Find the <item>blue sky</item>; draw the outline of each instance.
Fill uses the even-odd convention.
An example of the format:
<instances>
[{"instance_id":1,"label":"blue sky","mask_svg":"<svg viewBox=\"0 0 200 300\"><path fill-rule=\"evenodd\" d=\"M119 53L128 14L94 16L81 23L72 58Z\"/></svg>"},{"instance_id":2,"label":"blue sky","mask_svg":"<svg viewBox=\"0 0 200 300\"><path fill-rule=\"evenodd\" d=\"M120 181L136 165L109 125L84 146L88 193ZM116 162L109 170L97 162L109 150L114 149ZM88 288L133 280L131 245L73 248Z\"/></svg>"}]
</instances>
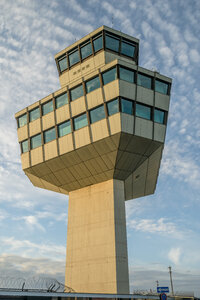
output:
<instances>
[{"instance_id":1,"label":"blue sky","mask_svg":"<svg viewBox=\"0 0 200 300\"><path fill-rule=\"evenodd\" d=\"M0 7L0 274L19 277L40 276L53 277L64 282L65 254L67 230L67 217L68 197L33 187L21 169L19 148L14 113L60 88L54 57L56 53L103 24L112 27L116 29L140 39L140 51L139 66L150 69L157 69L161 73L173 79L170 110L166 142L156 191L154 195L126 202L128 238L129 266L131 291L140 290L155 289L157 279L161 286L169 286L168 265L172 266L175 291L194 291L196 296L200 296L200 124L200 91L199 86L200 44L199 40L200 0L128 0L124 1L90 0L51 0L0 0Z\"/></svg>"}]
</instances>

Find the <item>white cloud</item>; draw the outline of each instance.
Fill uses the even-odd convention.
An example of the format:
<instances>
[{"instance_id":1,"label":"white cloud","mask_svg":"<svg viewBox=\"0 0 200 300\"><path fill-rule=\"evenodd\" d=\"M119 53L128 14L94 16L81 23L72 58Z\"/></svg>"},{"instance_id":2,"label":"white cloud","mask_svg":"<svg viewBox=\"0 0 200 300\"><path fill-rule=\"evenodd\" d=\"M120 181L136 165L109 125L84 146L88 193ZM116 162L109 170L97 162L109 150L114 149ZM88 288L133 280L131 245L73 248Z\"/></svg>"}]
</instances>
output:
<instances>
[{"instance_id":1,"label":"white cloud","mask_svg":"<svg viewBox=\"0 0 200 300\"><path fill-rule=\"evenodd\" d=\"M176 265L180 263L181 250L178 246L178 248L171 248L168 254L168 258Z\"/></svg>"},{"instance_id":2,"label":"white cloud","mask_svg":"<svg viewBox=\"0 0 200 300\"><path fill-rule=\"evenodd\" d=\"M129 227L137 231L139 231L149 233L158 233L163 235L164 234L170 237L182 238L182 233L178 231L175 224L171 222L167 221L167 219L163 218L161 218L157 220L149 219L140 219L130 220L129 223Z\"/></svg>"}]
</instances>

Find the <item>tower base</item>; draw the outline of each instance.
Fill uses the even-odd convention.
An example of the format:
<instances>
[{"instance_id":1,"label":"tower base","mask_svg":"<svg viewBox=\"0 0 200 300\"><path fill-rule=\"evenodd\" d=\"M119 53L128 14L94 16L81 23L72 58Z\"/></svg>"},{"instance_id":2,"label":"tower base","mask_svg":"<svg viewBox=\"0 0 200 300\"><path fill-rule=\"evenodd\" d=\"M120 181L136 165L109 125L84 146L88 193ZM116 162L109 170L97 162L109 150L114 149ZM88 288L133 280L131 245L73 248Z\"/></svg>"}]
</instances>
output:
<instances>
[{"instance_id":1,"label":"tower base","mask_svg":"<svg viewBox=\"0 0 200 300\"><path fill-rule=\"evenodd\" d=\"M127 244L125 210L124 182L113 179L101 183L92 185L69 193L68 223L67 240L67 250L66 267L65 284L70 287L76 292L85 293L108 293L129 294L129 284L128 265Z\"/></svg>"}]
</instances>

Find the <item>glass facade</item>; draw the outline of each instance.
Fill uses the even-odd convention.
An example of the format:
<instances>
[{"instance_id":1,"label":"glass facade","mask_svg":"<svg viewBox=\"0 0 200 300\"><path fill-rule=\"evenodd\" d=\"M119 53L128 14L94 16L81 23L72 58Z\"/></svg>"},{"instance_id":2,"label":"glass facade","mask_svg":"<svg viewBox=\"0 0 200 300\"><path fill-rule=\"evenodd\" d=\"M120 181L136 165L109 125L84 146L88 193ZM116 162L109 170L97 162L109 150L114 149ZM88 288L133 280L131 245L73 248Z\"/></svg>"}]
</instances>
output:
<instances>
[{"instance_id":1,"label":"glass facade","mask_svg":"<svg viewBox=\"0 0 200 300\"><path fill-rule=\"evenodd\" d=\"M31 141L31 149L37 148L37 147L41 146L42 142L41 138L41 134L39 134L37 135L33 137L32 137L30 141Z\"/></svg>"},{"instance_id":2,"label":"glass facade","mask_svg":"<svg viewBox=\"0 0 200 300\"><path fill-rule=\"evenodd\" d=\"M67 93L65 93L61 95L56 97L55 102L56 100L56 108L58 108L68 103L68 97Z\"/></svg>"},{"instance_id":3,"label":"glass facade","mask_svg":"<svg viewBox=\"0 0 200 300\"><path fill-rule=\"evenodd\" d=\"M77 63L77 61L78 63L80 59L78 50L75 51L71 53L69 53L69 62L70 66L71 66Z\"/></svg>"},{"instance_id":4,"label":"glass facade","mask_svg":"<svg viewBox=\"0 0 200 300\"><path fill-rule=\"evenodd\" d=\"M105 118L105 114L104 107L103 105L101 106L100 106L90 111L90 120L91 124L100 120L104 119Z\"/></svg>"},{"instance_id":5,"label":"glass facade","mask_svg":"<svg viewBox=\"0 0 200 300\"><path fill-rule=\"evenodd\" d=\"M114 99L116 100L113 100L109 102L107 102L108 115L110 116L118 112L119 112L119 104L118 99Z\"/></svg>"},{"instance_id":6,"label":"glass facade","mask_svg":"<svg viewBox=\"0 0 200 300\"><path fill-rule=\"evenodd\" d=\"M127 81L131 83L134 83L134 74L136 74L132 71L127 69L120 66L119 69L119 78L123 80Z\"/></svg>"},{"instance_id":7,"label":"glass facade","mask_svg":"<svg viewBox=\"0 0 200 300\"><path fill-rule=\"evenodd\" d=\"M44 132L44 143L47 143L51 141L56 139L56 133L55 128L51 128L53 129L50 129Z\"/></svg>"},{"instance_id":8,"label":"glass facade","mask_svg":"<svg viewBox=\"0 0 200 300\"><path fill-rule=\"evenodd\" d=\"M138 76L137 81L138 85L143 86L143 87L151 89L152 87L152 78L141 74L138 74Z\"/></svg>"},{"instance_id":9,"label":"glass facade","mask_svg":"<svg viewBox=\"0 0 200 300\"><path fill-rule=\"evenodd\" d=\"M96 89L100 88L100 82L99 77L96 77L86 82L86 93L89 93Z\"/></svg>"},{"instance_id":10,"label":"glass facade","mask_svg":"<svg viewBox=\"0 0 200 300\"><path fill-rule=\"evenodd\" d=\"M22 153L28 152L28 140L26 140L21 143L22 149Z\"/></svg>"},{"instance_id":11,"label":"glass facade","mask_svg":"<svg viewBox=\"0 0 200 300\"><path fill-rule=\"evenodd\" d=\"M68 121L63 123L59 125L58 126L58 136L61 137L70 133L71 133L71 125L70 121Z\"/></svg>"},{"instance_id":12,"label":"glass facade","mask_svg":"<svg viewBox=\"0 0 200 300\"><path fill-rule=\"evenodd\" d=\"M40 110L38 106L37 108L29 112L29 116L30 122L35 120L39 118L40 116Z\"/></svg>"},{"instance_id":13,"label":"glass facade","mask_svg":"<svg viewBox=\"0 0 200 300\"><path fill-rule=\"evenodd\" d=\"M68 68L67 60L66 56L62 58L58 61L58 62L60 70L60 72L62 72Z\"/></svg>"},{"instance_id":14,"label":"glass facade","mask_svg":"<svg viewBox=\"0 0 200 300\"><path fill-rule=\"evenodd\" d=\"M146 119L151 120L151 107L150 107L140 104L137 103L136 106L136 116Z\"/></svg>"},{"instance_id":15,"label":"glass facade","mask_svg":"<svg viewBox=\"0 0 200 300\"><path fill-rule=\"evenodd\" d=\"M88 123L86 113L83 114L75 118L74 119L74 129L77 130L88 125Z\"/></svg>"},{"instance_id":16,"label":"glass facade","mask_svg":"<svg viewBox=\"0 0 200 300\"><path fill-rule=\"evenodd\" d=\"M53 101L52 100L42 105L42 115L45 115L53 111Z\"/></svg>"},{"instance_id":17,"label":"glass facade","mask_svg":"<svg viewBox=\"0 0 200 300\"><path fill-rule=\"evenodd\" d=\"M22 127L27 124L27 114L24 114L24 115L18 118L18 126L19 128Z\"/></svg>"},{"instance_id":18,"label":"glass facade","mask_svg":"<svg viewBox=\"0 0 200 300\"><path fill-rule=\"evenodd\" d=\"M112 50L116 52L119 52L119 41L120 43L119 39L118 39L113 36L112 36L106 34L105 38L105 42L106 48Z\"/></svg>"},{"instance_id":19,"label":"glass facade","mask_svg":"<svg viewBox=\"0 0 200 300\"><path fill-rule=\"evenodd\" d=\"M116 67L107 71L102 74L103 80L103 84L105 85L110 82L117 79L117 74Z\"/></svg>"},{"instance_id":20,"label":"glass facade","mask_svg":"<svg viewBox=\"0 0 200 300\"><path fill-rule=\"evenodd\" d=\"M154 112L154 121L161 124L164 124L165 120L165 112L157 109L155 109Z\"/></svg>"},{"instance_id":21,"label":"glass facade","mask_svg":"<svg viewBox=\"0 0 200 300\"><path fill-rule=\"evenodd\" d=\"M94 52L96 52L101 49L103 48L103 38L104 37L100 36L98 37L93 40Z\"/></svg>"},{"instance_id":22,"label":"glass facade","mask_svg":"<svg viewBox=\"0 0 200 300\"><path fill-rule=\"evenodd\" d=\"M155 91L166 95L168 94L168 83L163 82L158 80L155 80Z\"/></svg>"},{"instance_id":23,"label":"glass facade","mask_svg":"<svg viewBox=\"0 0 200 300\"><path fill-rule=\"evenodd\" d=\"M80 50L81 50L81 58L83 59L91 55L92 53L92 47L90 41L89 43L83 46L82 46Z\"/></svg>"},{"instance_id":24,"label":"glass facade","mask_svg":"<svg viewBox=\"0 0 200 300\"><path fill-rule=\"evenodd\" d=\"M132 115L133 113L133 102L125 99L121 99L121 112L124 113Z\"/></svg>"},{"instance_id":25,"label":"glass facade","mask_svg":"<svg viewBox=\"0 0 200 300\"><path fill-rule=\"evenodd\" d=\"M125 55L133 58L134 56L135 50L135 46L134 46L129 43L125 43L127 42L122 41L121 46L121 54L124 54Z\"/></svg>"},{"instance_id":26,"label":"glass facade","mask_svg":"<svg viewBox=\"0 0 200 300\"><path fill-rule=\"evenodd\" d=\"M75 88L70 91L71 98L71 102L72 101L84 95L83 90L83 86L81 85Z\"/></svg>"}]
</instances>

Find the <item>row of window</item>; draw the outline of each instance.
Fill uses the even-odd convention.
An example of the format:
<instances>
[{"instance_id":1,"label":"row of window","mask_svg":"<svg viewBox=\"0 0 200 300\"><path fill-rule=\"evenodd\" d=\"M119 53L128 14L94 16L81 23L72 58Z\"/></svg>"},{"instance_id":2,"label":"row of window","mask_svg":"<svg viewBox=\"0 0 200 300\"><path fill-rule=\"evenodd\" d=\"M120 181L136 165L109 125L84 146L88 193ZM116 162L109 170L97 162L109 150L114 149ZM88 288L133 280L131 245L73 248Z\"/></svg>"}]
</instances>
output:
<instances>
[{"instance_id":1,"label":"row of window","mask_svg":"<svg viewBox=\"0 0 200 300\"><path fill-rule=\"evenodd\" d=\"M134 59L136 51L136 44L129 40L122 38L119 36L106 32L101 32L99 35L92 38L80 45L75 48L59 58L57 60L59 68L59 73L61 73L74 65L79 62L92 55L93 55L104 47L103 45L105 44L105 48L118 53L118 54L127 56L133 59Z\"/></svg>"},{"instance_id":2,"label":"row of window","mask_svg":"<svg viewBox=\"0 0 200 300\"><path fill-rule=\"evenodd\" d=\"M132 115L143 118L149 120L153 120L158 123L163 124L166 122L166 112L163 111L156 108L153 111L153 107L134 102L134 101L123 98L118 99L118 98L113 100L106 103L108 117L116 113L120 112ZM88 118L86 113L85 113L73 118L72 124L69 120L65 122L58 125L57 127L58 133L58 138L68 134L72 131L72 125L74 130L77 130L84 127L88 125ZM105 112L104 105L101 105L89 111L89 119L90 125L107 117ZM55 139L56 139L56 127L51 128L51 129L44 131L43 135L44 139L44 143L47 143ZM39 134L30 138L30 145L31 149L41 146L42 142L41 134ZM28 144L28 140L26 140L21 143L22 153L29 151Z\"/></svg>"},{"instance_id":3,"label":"row of window","mask_svg":"<svg viewBox=\"0 0 200 300\"><path fill-rule=\"evenodd\" d=\"M155 88L155 91L164 94L169 94L169 84L165 82L161 81L157 79L153 80L153 77L150 77L143 74L137 73L137 84L146 88L150 89ZM84 95L84 88L82 84L74 88L69 90L69 97L67 92L63 94L56 97L55 100L55 105L56 109L68 103L70 96L70 101L73 101L80 97ZM119 66L119 79L127 81L131 83L136 83L136 72L132 70ZM86 93L89 93L99 88L100 88L100 80L99 76L97 76L85 82L85 89ZM102 79L103 85L105 85L113 80L117 79L117 68L115 67L103 73L102 74ZM45 115L53 111L53 99L42 105L42 115ZM40 117L40 111L39 106L29 112L29 122L36 120ZM21 127L27 124L27 113L18 118L18 127Z\"/></svg>"}]
</instances>

